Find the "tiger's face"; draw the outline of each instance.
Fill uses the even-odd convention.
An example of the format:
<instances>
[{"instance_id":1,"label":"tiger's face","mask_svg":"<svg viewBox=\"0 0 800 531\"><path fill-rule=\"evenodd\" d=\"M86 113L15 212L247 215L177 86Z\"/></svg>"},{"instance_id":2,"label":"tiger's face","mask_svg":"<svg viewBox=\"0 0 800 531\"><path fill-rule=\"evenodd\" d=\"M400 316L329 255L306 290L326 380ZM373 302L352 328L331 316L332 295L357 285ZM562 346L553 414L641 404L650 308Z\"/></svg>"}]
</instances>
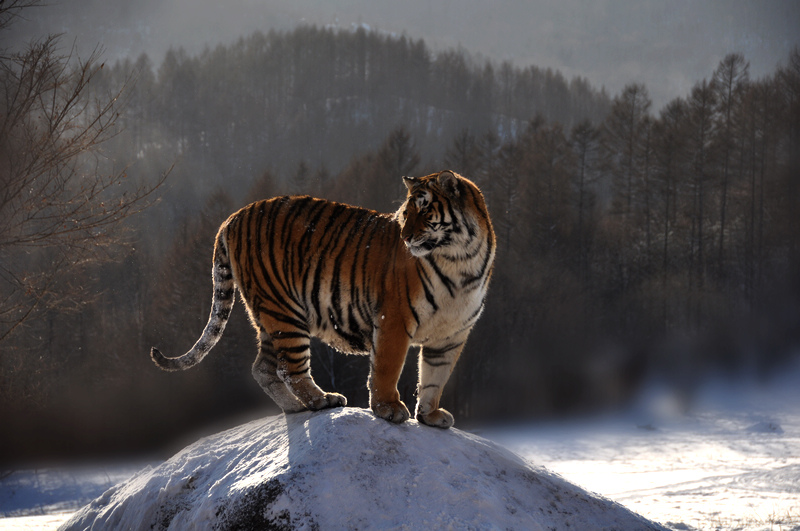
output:
<instances>
[{"instance_id":1,"label":"tiger's face","mask_svg":"<svg viewBox=\"0 0 800 531\"><path fill-rule=\"evenodd\" d=\"M459 186L458 177L451 172L447 171L419 178L403 177L409 191L405 202L398 211L397 218L401 225L401 236L407 248L414 256L423 257L435 250L457 243L465 232L467 221L459 208Z\"/></svg>"}]
</instances>

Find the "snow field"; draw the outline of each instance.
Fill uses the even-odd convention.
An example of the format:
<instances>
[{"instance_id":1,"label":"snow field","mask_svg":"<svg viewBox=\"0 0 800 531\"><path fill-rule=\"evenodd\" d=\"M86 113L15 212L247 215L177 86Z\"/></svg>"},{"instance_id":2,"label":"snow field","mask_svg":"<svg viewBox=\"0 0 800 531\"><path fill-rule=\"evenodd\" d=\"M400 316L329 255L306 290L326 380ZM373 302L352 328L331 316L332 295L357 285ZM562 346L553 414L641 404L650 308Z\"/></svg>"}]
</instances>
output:
<instances>
[{"instance_id":1,"label":"snow field","mask_svg":"<svg viewBox=\"0 0 800 531\"><path fill-rule=\"evenodd\" d=\"M623 414L581 421L527 424L494 430L480 434L513 450L535 466L543 466L571 482L613 500L650 519L677 530L703 530L784 531L800 529L800 370L793 370L766 386L713 385L698 396L687 413L679 411L668 393L649 391L642 406ZM0 476L0 530L56 529L71 513L141 467L128 465L79 469L20 471ZM318 490L324 498L334 496L339 485L329 481ZM366 453L367 459L379 459L375 450ZM418 488L411 476L410 488Z\"/></svg>"}]
</instances>

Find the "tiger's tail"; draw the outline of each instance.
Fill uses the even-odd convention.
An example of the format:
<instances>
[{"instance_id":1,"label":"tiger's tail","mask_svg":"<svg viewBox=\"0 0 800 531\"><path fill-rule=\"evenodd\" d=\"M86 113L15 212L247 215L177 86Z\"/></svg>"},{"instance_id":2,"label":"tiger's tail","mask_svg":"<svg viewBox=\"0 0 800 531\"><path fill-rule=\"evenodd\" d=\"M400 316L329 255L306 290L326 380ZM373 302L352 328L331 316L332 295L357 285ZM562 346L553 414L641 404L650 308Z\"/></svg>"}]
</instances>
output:
<instances>
[{"instance_id":1,"label":"tiger's tail","mask_svg":"<svg viewBox=\"0 0 800 531\"><path fill-rule=\"evenodd\" d=\"M151 350L151 358L158 367L166 371L174 371L187 369L201 362L208 353L217 343L222 335L234 304L236 287L234 279L225 236L227 224L220 229L217 237L214 251L213 268L213 300L209 319L201 336L190 350L183 355L175 358L165 357L155 346Z\"/></svg>"}]
</instances>

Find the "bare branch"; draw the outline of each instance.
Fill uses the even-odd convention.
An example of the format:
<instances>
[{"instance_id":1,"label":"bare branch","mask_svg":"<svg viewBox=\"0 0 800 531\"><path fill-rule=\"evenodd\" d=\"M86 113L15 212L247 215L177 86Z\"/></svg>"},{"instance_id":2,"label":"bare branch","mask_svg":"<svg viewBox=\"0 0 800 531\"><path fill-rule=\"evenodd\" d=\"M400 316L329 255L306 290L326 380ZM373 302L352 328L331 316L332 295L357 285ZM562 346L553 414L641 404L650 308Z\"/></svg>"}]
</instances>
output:
<instances>
[{"instance_id":1,"label":"bare branch","mask_svg":"<svg viewBox=\"0 0 800 531\"><path fill-rule=\"evenodd\" d=\"M28 8L34 7L43 5L41 0L4 0L0 2L0 30L2 30L13 23L18 18L24 18L21 13Z\"/></svg>"},{"instance_id":2,"label":"bare branch","mask_svg":"<svg viewBox=\"0 0 800 531\"><path fill-rule=\"evenodd\" d=\"M119 133L117 122L126 98L127 83L112 94L94 94L103 66L98 48L86 59L78 58L74 47L65 55L58 53L58 36L50 36L33 43L25 50L0 57L0 292L7 294L0 302L0 342L36 314L37 309L47 307L80 306L85 296L75 284L67 281L81 268L113 259L113 249L123 245L123 222L154 203L156 192L169 174L169 170L153 183L129 183L127 168L115 169L102 157L101 145ZM37 3L19 0L10 4L14 10ZM0 6L0 17L10 8Z\"/></svg>"}]
</instances>

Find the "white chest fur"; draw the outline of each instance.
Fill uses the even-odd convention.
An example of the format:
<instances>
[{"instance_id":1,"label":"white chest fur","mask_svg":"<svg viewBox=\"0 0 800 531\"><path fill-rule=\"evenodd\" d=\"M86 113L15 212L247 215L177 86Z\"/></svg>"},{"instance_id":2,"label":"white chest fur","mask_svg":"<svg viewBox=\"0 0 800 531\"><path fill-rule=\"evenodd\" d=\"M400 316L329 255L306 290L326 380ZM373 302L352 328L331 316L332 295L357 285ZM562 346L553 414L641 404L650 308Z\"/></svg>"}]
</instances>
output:
<instances>
[{"instance_id":1,"label":"white chest fur","mask_svg":"<svg viewBox=\"0 0 800 531\"><path fill-rule=\"evenodd\" d=\"M418 299L417 307L420 318L420 324L413 336L412 343L419 345L429 345L450 340L456 336L468 333L480 316L487 288L486 278L481 278L471 281L473 272L443 260L423 260L421 266L425 269L426 288Z\"/></svg>"}]
</instances>

